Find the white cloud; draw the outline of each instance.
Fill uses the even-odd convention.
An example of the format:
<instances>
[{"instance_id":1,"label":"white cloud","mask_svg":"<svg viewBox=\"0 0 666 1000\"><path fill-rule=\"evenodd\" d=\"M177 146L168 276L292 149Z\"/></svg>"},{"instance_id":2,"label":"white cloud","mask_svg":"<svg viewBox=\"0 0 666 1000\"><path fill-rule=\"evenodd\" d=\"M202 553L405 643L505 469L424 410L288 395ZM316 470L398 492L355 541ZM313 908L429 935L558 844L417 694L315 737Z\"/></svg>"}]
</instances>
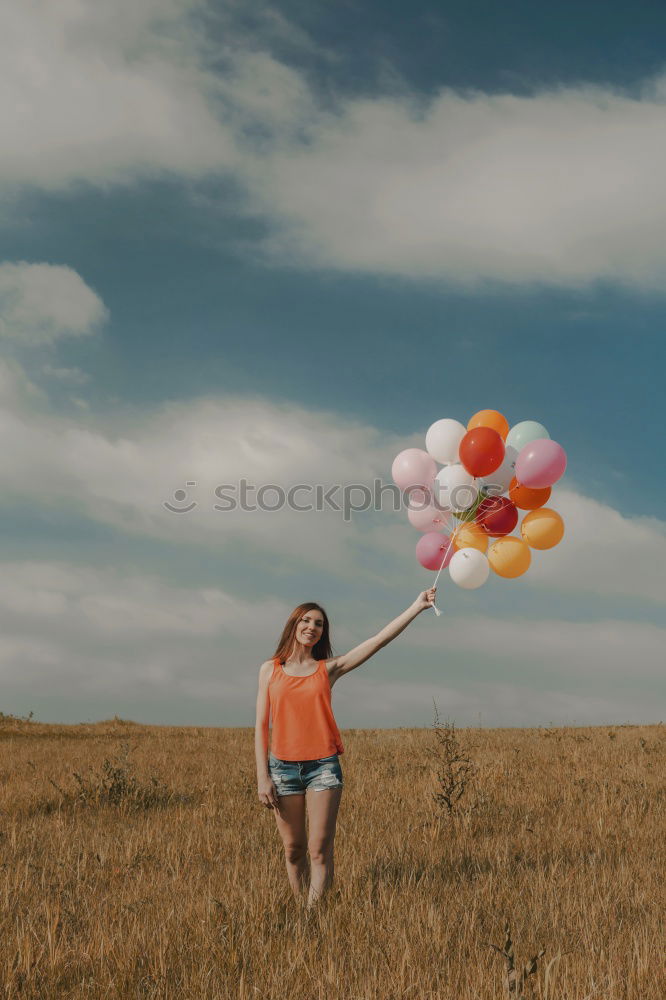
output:
<instances>
[{"instance_id":1,"label":"white cloud","mask_svg":"<svg viewBox=\"0 0 666 1000\"><path fill-rule=\"evenodd\" d=\"M435 707L441 724L447 717L459 726L528 727L555 725L593 725L659 722L659 707L655 705L654 696L642 689L640 681L628 696L626 691L604 684L596 692L582 691L579 683L562 683L558 674L554 673L547 687L540 689L523 680L513 682L505 676L494 682L472 682L464 680L464 666L458 666L452 678L450 670L442 681L437 663L431 663L432 681L411 679L403 681L382 679L376 672L372 679L359 673L350 675L334 687L334 708L338 724L347 728L426 727L433 725Z\"/></svg>"},{"instance_id":2,"label":"white cloud","mask_svg":"<svg viewBox=\"0 0 666 1000\"><path fill-rule=\"evenodd\" d=\"M278 625L283 623L291 609L278 599L265 599L259 604L216 588L179 588L152 576L127 573L108 568L98 570L60 562L4 562L0 579L0 674L5 690L39 690L46 694L67 690L73 698L91 695L121 697L160 687L160 697L171 697L177 705L179 694L204 696L204 688L233 695L241 706L253 703L251 692L261 660L248 662L253 650L263 649L263 657L272 655Z\"/></svg>"},{"instance_id":3,"label":"white cloud","mask_svg":"<svg viewBox=\"0 0 666 1000\"><path fill-rule=\"evenodd\" d=\"M472 286L479 281L531 282L582 287L600 278L661 290L666 272L666 254L661 237L666 221L666 113L662 89L654 88L637 100L601 87L581 86L536 93L527 97L442 91L431 100L372 98L347 101L336 115L321 116L310 130L307 144L282 149L258 166L253 176L255 194L281 223L270 248L283 259L286 254L302 266L324 266L375 273L441 279Z\"/></svg>"},{"instance_id":4,"label":"white cloud","mask_svg":"<svg viewBox=\"0 0 666 1000\"><path fill-rule=\"evenodd\" d=\"M382 435L377 429L322 411L246 397L204 398L185 403L165 403L141 414L123 410L101 419L83 412L70 417L50 413L42 396L40 407L30 408L24 400L30 382L17 365L0 366L0 390L5 376L5 403L0 396L0 445L4 455L0 468L0 485L6 497L70 511L113 526L123 533L210 546L220 551L242 542L258 560L280 558L306 567L326 565L329 573L346 573L351 565L361 577L367 572L354 546L364 538L360 524L343 522L341 513L330 509L302 512L286 508L276 511L217 510L216 486L230 484L236 504L240 501L239 485L242 478L254 489L247 499L256 504L258 487L274 483L286 489L295 484L341 486L334 498L340 504L342 484L385 477L395 453L414 441ZM175 495L177 489L186 489L185 508L193 499L198 506L188 512L175 513L163 507L165 502L178 507ZM314 489L297 495L298 504L314 503ZM275 495L269 492L265 500L272 505Z\"/></svg>"},{"instance_id":5,"label":"white cloud","mask_svg":"<svg viewBox=\"0 0 666 1000\"><path fill-rule=\"evenodd\" d=\"M5 496L80 514L126 534L206 546L222 552L242 547L257 562L279 559L285 566L318 569L324 564L328 573L373 581L413 571L415 533L402 513L393 514L389 497L384 498L381 513L353 517L349 523L335 510L224 511L215 487L232 485L228 494L239 504L241 479L256 489L247 498L256 505L258 487L274 483L286 489L300 482L311 488L295 497L300 505L314 502L314 485L341 486L332 497L341 505L343 485L378 481L389 484L392 459L403 448L422 444L421 436L397 437L335 413L253 397L229 396L160 404L144 411L112 410L102 418L84 410L69 416L55 415L18 365L0 363L0 486ZM565 537L556 549L534 553L528 581L547 590L609 598L633 598L653 607L666 602L662 570L666 556L664 524L656 519L623 516L611 507L558 485L551 504L564 515ZM163 503L185 508L195 501L194 509L174 514ZM265 499L271 505L276 495L270 492ZM179 504L176 490L186 490Z\"/></svg>"},{"instance_id":6,"label":"white cloud","mask_svg":"<svg viewBox=\"0 0 666 1000\"><path fill-rule=\"evenodd\" d=\"M83 280L77 272L66 266L45 263L3 262L0 266L0 337L26 345L46 344L64 336L78 336L90 334L98 324L107 318L107 310L100 298Z\"/></svg>"},{"instance_id":7,"label":"white cloud","mask_svg":"<svg viewBox=\"0 0 666 1000\"><path fill-rule=\"evenodd\" d=\"M273 58L268 53L259 51L235 51L229 55L226 75L222 83L227 105L227 120L230 127L234 128L240 142L242 133L248 124L259 126L271 142L283 146L297 142L304 126L315 124L319 117L312 93L305 80L298 72ZM249 157L250 145L245 144L245 156ZM266 152L266 143L264 139L262 152Z\"/></svg>"},{"instance_id":8,"label":"white cloud","mask_svg":"<svg viewBox=\"0 0 666 1000\"><path fill-rule=\"evenodd\" d=\"M530 664L535 678L555 678L572 682L585 679L606 683L631 677L637 681L663 679L662 651L666 642L666 628L643 622L608 620L585 622L525 619L517 615L510 620L478 615L447 620L444 625L445 637L432 629L419 631L411 638L413 643L421 648L442 648L443 641L447 649L471 657L486 657L502 671L510 663Z\"/></svg>"},{"instance_id":9,"label":"white cloud","mask_svg":"<svg viewBox=\"0 0 666 1000\"><path fill-rule=\"evenodd\" d=\"M232 636L240 640L257 627L257 618L264 615L268 618L287 614L291 609L278 600L262 600L260 611L252 601L243 601L217 588L181 588L147 575L125 573L113 568L101 570L64 563L33 560L3 563L0 581L0 609L11 621L14 628L20 623L51 623L61 636L76 633L105 640L115 635L120 647L130 641L163 637L166 643L179 636L185 639Z\"/></svg>"},{"instance_id":10,"label":"white cloud","mask_svg":"<svg viewBox=\"0 0 666 1000\"><path fill-rule=\"evenodd\" d=\"M563 487L556 486L548 506L557 509L565 521L565 536L556 548L541 552L533 551L530 569L530 581L548 587L558 587L562 590L609 596L630 596L648 603L666 603L666 586L664 572L666 564L666 527L659 519L638 516L626 517L612 507Z\"/></svg>"},{"instance_id":11,"label":"white cloud","mask_svg":"<svg viewBox=\"0 0 666 1000\"><path fill-rule=\"evenodd\" d=\"M90 376L79 368L56 366L49 364L44 364L41 369L41 373L48 377L56 379L65 383L80 385L84 384L90 381Z\"/></svg>"},{"instance_id":12,"label":"white cloud","mask_svg":"<svg viewBox=\"0 0 666 1000\"><path fill-rule=\"evenodd\" d=\"M51 191L81 180L104 185L169 172L185 177L225 167L234 149L231 137L213 112L213 103L221 98L219 79L206 69L204 56L205 36L192 17L203 8L197 0L118 0L111 6L88 0L33 0L29 3L10 5L4 13L0 43L0 127L3 138L0 185L31 184Z\"/></svg>"},{"instance_id":13,"label":"white cloud","mask_svg":"<svg viewBox=\"0 0 666 1000\"><path fill-rule=\"evenodd\" d=\"M5 424L25 419L27 414L49 406L46 394L30 379L21 365L14 359L9 357L5 358L0 357L0 428ZM0 433L5 433L0 429Z\"/></svg>"},{"instance_id":14,"label":"white cloud","mask_svg":"<svg viewBox=\"0 0 666 1000\"><path fill-rule=\"evenodd\" d=\"M473 288L479 282L554 284L580 288L602 279L661 292L666 274L664 178L666 174L666 76L646 80L640 93L632 97L608 87L581 85L542 90L526 96L442 90L429 99L404 88L404 95L339 99L336 107L323 107L304 75L264 49L288 38L292 49L316 49L298 28L255 8L255 31L244 30L231 4L214 11L221 40L206 38L204 8L197 0L121 0L111 8L86 0L55 4L39 0L14 6L5 19L0 44L0 125L4 139L0 183L9 191L26 184L53 191L80 181L101 185L127 183L166 174L187 179L233 175L246 194L242 209L273 223L264 247L267 259L295 265L449 281Z\"/></svg>"},{"instance_id":15,"label":"white cloud","mask_svg":"<svg viewBox=\"0 0 666 1000\"><path fill-rule=\"evenodd\" d=\"M55 561L8 561L0 565L0 674L6 698L42 698L47 709L36 712L39 718L58 719L48 707L48 699L68 696L76 718L77 704L99 703L98 717L109 717L119 704L134 706L132 718L145 721L156 698L173 723L253 724L258 665L270 656L291 607L279 599L249 600L215 587L180 588L156 577L109 568L96 569ZM653 690L661 682L660 657L666 630L634 623L509 622L478 616L432 625L420 617L399 640L334 687L334 706L340 726L431 725L434 700L441 718L452 717L460 724L476 724L480 713L486 725L539 725L551 722L587 724L656 720ZM333 627L341 652L352 642L347 627L340 628L335 614ZM386 671L389 663L402 664L401 678ZM483 679L483 664L492 664L492 677Z\"/></svg>"}]
</instances>

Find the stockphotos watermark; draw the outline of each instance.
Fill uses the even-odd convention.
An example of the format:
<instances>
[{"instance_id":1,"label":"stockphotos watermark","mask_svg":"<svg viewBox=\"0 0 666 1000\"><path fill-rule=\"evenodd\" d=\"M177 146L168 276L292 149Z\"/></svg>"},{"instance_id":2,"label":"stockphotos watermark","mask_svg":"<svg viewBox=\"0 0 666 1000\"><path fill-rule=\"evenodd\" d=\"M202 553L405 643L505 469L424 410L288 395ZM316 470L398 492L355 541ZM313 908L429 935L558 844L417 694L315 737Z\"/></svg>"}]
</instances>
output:
<instances>
[{"instance_id":1,"label":"stockphotos watermark","mask_svg":"<svg viewBox=\"0 0 666 1000\"><path fill-rule=\"evenodd\" d=\"M272 512L286 509L299 512L332 510L341 513L344 521L351 521L353 512L386 510L388 502L394 513L403 509L418 511L431 507L440 512L461 511L472 507L479 493L479 486L456 485L451 491L439 488L437 482L430 487L414 486L402 490L396 484L385 483L380 479L374 479L372 485L353 483L331 485L298 483L286 489L282 485L271 483L256 485L242 478L237 484L219 484L212 493L219 502L212 503L212 509L222 512L230 512L234 510ZM187 489L174 490L173 501L163 501L163 507L176 514L189 513L201 504L196 500L191 499ZM497 495L503 491L499 486L483 484L484 495ZM199 486L196 481L188 481L184 484L188 489Z\"/></svg>"}]
</instances>

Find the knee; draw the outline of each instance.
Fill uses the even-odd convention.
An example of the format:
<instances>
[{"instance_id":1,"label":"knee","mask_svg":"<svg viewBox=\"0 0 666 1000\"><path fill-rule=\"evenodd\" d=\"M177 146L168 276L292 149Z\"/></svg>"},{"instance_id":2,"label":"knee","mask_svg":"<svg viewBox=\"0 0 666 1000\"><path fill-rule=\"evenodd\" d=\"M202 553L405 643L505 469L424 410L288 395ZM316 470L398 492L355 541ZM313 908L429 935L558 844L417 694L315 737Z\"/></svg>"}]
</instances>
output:
<instances>
[{"instance_id":1,"label":"knee","mask_svg":"<svg viewBox=\"0 0 666 1000\"><path fill-rule=\"evenodd\" d=\"M288 862L293 863L301 861L305 857L306 851L305 845L295 844L285 845L285 855Z\"/></svg>"},{"instance_id":2,"label":"knee","mask_svg":"<svg viewBox=\"0 0 666 1000\"><path fill-rule=\"evenodd\" d=\"M331 843L314 845L309 848L309 852L312 863L323 865L329 863L333 856L333 842L329 842Z\"/></svg>"}]
</instances>

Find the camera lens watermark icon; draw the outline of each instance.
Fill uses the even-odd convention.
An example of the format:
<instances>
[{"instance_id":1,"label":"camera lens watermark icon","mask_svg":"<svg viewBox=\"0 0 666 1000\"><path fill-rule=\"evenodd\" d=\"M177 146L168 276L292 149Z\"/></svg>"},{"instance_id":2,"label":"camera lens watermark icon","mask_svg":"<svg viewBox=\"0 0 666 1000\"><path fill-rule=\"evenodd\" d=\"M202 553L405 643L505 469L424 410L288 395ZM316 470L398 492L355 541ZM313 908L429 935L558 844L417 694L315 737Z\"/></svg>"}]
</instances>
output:
<instances>
[{"instance_id":1,"label":"camera lens watermark icon","mask_svg":"<svg viewBox=\"0 0 666 1000\"><path fill-rule=\"evenodd\" d=\"M197 501L192 501L188 506L182 506L187 497L187 492L183 489L177 489L174 493L174 499L179 506L174 506L168 501L163 501L163 506L167 509L175 513L182 513L192 511L197 505ZM189 481L184 484L188 487L196 486L197 485L196 481Z\"/></svg>"}]
</instances>

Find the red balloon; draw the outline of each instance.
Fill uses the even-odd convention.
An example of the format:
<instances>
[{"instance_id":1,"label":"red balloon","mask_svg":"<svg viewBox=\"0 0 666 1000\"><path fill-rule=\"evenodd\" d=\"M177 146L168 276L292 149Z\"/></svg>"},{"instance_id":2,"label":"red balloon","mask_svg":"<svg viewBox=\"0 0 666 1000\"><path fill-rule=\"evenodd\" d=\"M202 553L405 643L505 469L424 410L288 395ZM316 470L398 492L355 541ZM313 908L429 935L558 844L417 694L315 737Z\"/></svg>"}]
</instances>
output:
<instances>
[{"instance_id":1,"label":"red balloon","mask_svg":"<svg viewBox=\"0 0 666 1000\"><path fill-rule=\"evenodd\" d=\"M518 511L515 504L506 497L498 496L490 496L481 501L477 509L475 519L481 528L492 537L501 537L509 534L515 528L518 521Z\"/></svg>"},{"instance_id":2,"label":"red balloon","mask_svg":"<svg viewBox=\"0 0 666 1000\"><path fill-rule=\"evenodd\" d=\"M505 453L505 445L499 433L491 427L477 427L467 431L461 441L459 447L459 455L461 463L470 474L476 477L486 476L497 470L502 463Z\"/></svg>"}]
</instances>

